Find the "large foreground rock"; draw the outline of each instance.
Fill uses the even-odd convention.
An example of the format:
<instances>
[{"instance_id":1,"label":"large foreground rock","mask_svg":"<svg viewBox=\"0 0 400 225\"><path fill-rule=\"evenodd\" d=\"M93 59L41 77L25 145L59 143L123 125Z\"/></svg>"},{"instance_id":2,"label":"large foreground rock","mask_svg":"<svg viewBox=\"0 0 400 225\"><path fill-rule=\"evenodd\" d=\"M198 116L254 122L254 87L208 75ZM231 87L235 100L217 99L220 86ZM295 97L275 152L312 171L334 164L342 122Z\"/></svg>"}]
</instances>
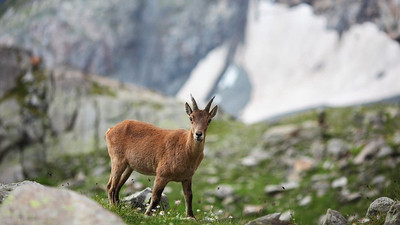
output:
<instances>
[{"instance_id":1,"label":"large foreground rock","mask_svg":"<svg viewBox=\"0 0 400 225\"><path fill-rule=\"evenodd\" d=\"M92 200L82 195L76 193L72 191L46 187L36 183L32 183L18 187L5 199L0 208L0 224L5 225L23 224L38 225L46 224L69 225L93 224L100 225L106 225L110 224L117 225L124 224L121 218L103 208L98 204Z\"/></svg>"},{"instance_id":2,"label":"large foreground rock","mask_svg":"<svg viewBox=\"0 0 400 225\"><path fill-rule=\"evenodd\" d=\"M384 225L396 225L400 224L400 202L395 202L390 208L390 209L387 214Z\"/></svg>"}]
</instances>

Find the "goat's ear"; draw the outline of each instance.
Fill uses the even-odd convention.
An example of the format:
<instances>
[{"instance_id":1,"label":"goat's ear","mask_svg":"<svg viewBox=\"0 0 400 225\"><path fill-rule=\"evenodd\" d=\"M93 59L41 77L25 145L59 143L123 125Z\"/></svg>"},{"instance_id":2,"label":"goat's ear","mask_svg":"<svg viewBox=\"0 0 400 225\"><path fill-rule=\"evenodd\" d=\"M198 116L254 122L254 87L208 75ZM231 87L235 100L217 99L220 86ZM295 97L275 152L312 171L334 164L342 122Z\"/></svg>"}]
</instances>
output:
<instances>
[{"instance_id":1,"label":"goat's ear","mask_svg":"<svg viewBox=\"0 0 400 225\"><path fill-rule=\"evenodd\" d=\"M192 110L188 103L186 101L185 105L185 109L187 114L190 116L193 111Z\"/></svg>"},{"instance_id":2,"label":"goat's ear","mask_svg":"<svg viewBox=\"0 0 400 225\"><path fill-rule=\"evenodd\" d=\"M217 105L211 110L210 114L212 118L216 115L218 110L218 106Z\"/></svg>"}]
</instances>

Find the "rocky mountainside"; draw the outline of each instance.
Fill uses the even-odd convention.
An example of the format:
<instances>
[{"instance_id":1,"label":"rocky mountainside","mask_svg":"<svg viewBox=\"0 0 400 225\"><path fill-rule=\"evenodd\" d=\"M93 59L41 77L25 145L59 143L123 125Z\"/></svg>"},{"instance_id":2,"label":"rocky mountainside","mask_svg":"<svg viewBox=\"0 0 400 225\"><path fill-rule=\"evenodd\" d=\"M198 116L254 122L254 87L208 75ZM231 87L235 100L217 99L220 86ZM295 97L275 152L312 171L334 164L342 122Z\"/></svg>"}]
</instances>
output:
<instances>
[{"instance_id":1,"label":"rocky mountainside","mask_svg":"<svg viewBox=\"0 0 400 225\"><path fill-rule=\"evenodd\" d=\"M46 162L62 155L71 155L94 151L105 147L104 134L108 128L125 119L136 119L153 123L166 128L188 127L183 104L171 98L163 97L156 93L127 84L121 83L94 75L84 75L80 71L59 69L51 70L44 69L39 65L32 64L36 59L31 52L20 49L4 47L0 49L0 113L0 178L0 182L9 182L38 176Z\"/></svg>"},{"instance_id":2,"label":"rocky mountainside","mask_svg":"<svg viewBox=\"0 0 400 225\"><path fill-rule=\"evenodd\" d=\"M63 1L33 0L29 1L3 1L0 6L0 44L23 47L31 50L35 55L43 58L47 66L60 66L73 68L88 73L101 74L140 85L170 95L176 95L182 100L191 92L205 101L212 95L217 95L216 101L230 114L250 123L313 107L351 105L396 97L400 94L397 88L400 58L399 35L399 0L382 1L362 0L337 1L331 0L225 1L129 1L91 1L73 0Z\"/></svg>"},{"instance_id":3,"label":"rocky mountainside","mask_svg":"<svg viewBox=\"0 0 400 225\"><path fill-rule=\"evenodd\" d=\"M54 0L35 1L7 1L2 5L0 24L0 44L4 44L23 47L31 50L36 55L44 58L47 66L68 66L88 73L101 74L147 87L171 95L175 94L186 80L194 67L209 51L224 42L239 42L245 25L247 6L246 1L139 1L112 1Z\"/></svg>"}]
</instances>

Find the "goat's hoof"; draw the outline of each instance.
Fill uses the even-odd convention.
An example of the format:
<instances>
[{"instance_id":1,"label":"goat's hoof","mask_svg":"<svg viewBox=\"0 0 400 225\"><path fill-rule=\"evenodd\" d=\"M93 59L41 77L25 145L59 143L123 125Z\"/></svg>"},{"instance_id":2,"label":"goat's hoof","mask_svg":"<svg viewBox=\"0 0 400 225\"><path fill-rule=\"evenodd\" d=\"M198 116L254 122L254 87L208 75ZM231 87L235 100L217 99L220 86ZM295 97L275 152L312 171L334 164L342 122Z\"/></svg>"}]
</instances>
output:
<instances>
[{"instance_id":1,"label":"goat's hoof","mask_svg":"<svg viewBox=\"0 0 400 225\"><path fill-rule=\"evenodd\" d=\"M197 221L195 217L193 216L187 216L186 219L189 220Z\"/></svg>"}]
</instances>

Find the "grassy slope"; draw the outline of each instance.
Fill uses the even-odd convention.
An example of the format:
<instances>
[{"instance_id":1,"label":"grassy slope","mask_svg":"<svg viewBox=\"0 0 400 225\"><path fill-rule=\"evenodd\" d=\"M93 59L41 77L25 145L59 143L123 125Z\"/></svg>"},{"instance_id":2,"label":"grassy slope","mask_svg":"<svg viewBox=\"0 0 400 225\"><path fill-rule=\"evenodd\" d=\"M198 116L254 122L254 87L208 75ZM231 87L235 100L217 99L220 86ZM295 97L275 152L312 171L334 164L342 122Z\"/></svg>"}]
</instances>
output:
<instances>
[{"instance_id":1,"label":"grassy slope","mask_svg":"<svg viewBox=\"0 0 400 225\"><path fill-rule=\"evenodd\" d=\"M293 222L300 224L316 224L320 216L326 213L327 208L331 208L339 211L347 218L355 215L364 216L369 205L376 197L383 196L399 199L399 172L385 165L385 161L378 159L362 167L356 166L351 163L345 168L340 168L337 162L328 158L324 160L304 175L299 188L277 196L269 196L264 193L264 189L267 184L278 184L285 181L288 168L281 163L279 157L265 160L256 167L245 167L240 164L240 160L244 157L256 146L260 146L263 134L271 126L283 124L297 124L310 120L315 121L318 115L314 110L303 114L289 117L276 122L272 125L267 123L261 123L248 126L234 120L215 120L210 127L208 133L209 142L206 148L206 157L195 175L193 180L194 204L195 213L200 223L227 224L244 223L252 219L269 213L280 212L291 210L294 214ZM51 173L44 171L45 176L41 177L38 181L56 186L64 177L72 176L82 169L85 174L89 174L98 165L106 167L106 171L99 176L88 176L84 185L73 189L91 197L108 209L118 214L129 224L143 223L148 224L194 224L193 221L184 220L184 201L180 184L171 182L168 186L173 190L168 194L171 210L162 215L149 218L126 207L114 208L109 206L104 188L108 180L109 166L109 160L105 149L99 149L96 153L79 157L68 157L49 165ZM326 139L335 138L341 138L351 143L351 153L356 155L362 147L353 141L355 130L365 129L362 139L366 141L373 136L379 135L384 137L386 141L394 150L394 157L398 156L400 149L393 142L394 132L400 132L400 124L399 117L390 112L398 110L398 106L392 105L375 105L371 106L335 109L327 109L327 122L329 126ZM343 204L340 200L340 190L330 188L324 196L318 198L316 191L312 189L313 183L310 178L316 174L331 174L329 181L341 176L346 176L349 180L349 188L352 192L359 191L363 195L361 199L355 202ZM383 188L374 199L366 198L363 194L374 188L367 180L359 180L360 169L372 174L383 174L390 182L389 186ZM383 115L384 120L383 127L377 128L371 124L354 122L357 114L370 115ZM214 194L222 184L230 184L234 189L234 197L228 204L221 199L216 198ZM264 209L260 214L247 217L242 216L243 206L247 204L263 205ZM309 155L310 142L300 143L295 146L300 155ZM299 198L308 195L312 195L312 202L305 206L298 206ZM140 176L136 179L146 186L152 186L153 177ZM324 169L323 164L327 161L332 162L334 166L330 169ZM177 205L173 204L177 200L181 200L183 204ZM210 184L210 177L218 182ZM128 194L123 189L121 195Z\"/></svg>"}]
</instances>

